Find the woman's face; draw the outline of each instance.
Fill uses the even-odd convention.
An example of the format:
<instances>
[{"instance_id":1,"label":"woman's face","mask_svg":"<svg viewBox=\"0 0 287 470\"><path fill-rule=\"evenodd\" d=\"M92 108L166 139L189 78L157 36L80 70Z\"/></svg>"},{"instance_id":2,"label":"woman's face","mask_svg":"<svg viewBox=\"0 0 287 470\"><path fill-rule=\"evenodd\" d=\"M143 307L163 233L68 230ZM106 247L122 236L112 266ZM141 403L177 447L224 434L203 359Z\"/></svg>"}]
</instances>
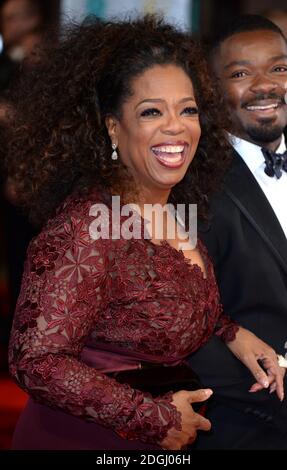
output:
<instances>
[{"instance_id":1,"label":"woman's face","mask_svg":"<svg viewBox=\"0 0 287 470\"><path fill-rule=\"evenodd\" d=\"M182 180L193 158L197 148L201 132L197 107L195 100L192 82L183 69L175 65L157 65L147 70L141 75L132 81L132 95L123 103L121 111L121 118L110 117L105 120L112 142L118 144L119 157L128 168L140 190L143 194L152 195L159 191L166 193L167 197L172 187Z\"/></svg>"}]
</instances>

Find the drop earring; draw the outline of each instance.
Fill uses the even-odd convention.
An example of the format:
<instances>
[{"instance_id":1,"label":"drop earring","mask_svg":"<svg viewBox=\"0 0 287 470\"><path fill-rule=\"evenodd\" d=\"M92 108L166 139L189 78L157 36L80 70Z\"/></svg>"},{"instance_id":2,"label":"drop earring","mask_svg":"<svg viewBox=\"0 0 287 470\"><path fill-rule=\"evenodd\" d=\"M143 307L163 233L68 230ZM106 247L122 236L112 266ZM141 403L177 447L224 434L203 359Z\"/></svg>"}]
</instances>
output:
<instances>
[{"instance_id":1,"label":"drop earring","mask_svg":"<svg viewBox=\"0 0 287 470\"><path fill-rule=\"evenodd\" d=\"M111 156L112 160L117 160L118 158L118 154L116 150L117 149L117 145L114 143L112 143L112 147L113 151Z\"/></svg>"}]
</instances>

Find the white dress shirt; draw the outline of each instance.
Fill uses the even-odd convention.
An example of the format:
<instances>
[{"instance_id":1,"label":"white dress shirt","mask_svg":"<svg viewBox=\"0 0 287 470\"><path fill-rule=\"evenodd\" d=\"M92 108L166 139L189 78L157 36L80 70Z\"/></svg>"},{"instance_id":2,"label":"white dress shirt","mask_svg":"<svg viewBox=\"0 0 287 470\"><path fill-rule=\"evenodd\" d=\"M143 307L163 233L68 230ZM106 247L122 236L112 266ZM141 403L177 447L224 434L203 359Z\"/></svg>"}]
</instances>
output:
<instances>
[{"instance_id":1,"label":"white dress shirt","mask_svg":"<svg viewBox=\"0 0 287 470\"><path fill-rule=\"evenodd\" d=\"M230 142L234 148L242 158L257 181L269 202L287 238L287 172L283 171L280 180L275 177L270 177L264 172L265 166L265 161L260 146L254 144L240 138L230 135L229 134ZM286 144L283 134L280 144L276 151L281 154L286 150Z\"/></svg>"}]
</instances>

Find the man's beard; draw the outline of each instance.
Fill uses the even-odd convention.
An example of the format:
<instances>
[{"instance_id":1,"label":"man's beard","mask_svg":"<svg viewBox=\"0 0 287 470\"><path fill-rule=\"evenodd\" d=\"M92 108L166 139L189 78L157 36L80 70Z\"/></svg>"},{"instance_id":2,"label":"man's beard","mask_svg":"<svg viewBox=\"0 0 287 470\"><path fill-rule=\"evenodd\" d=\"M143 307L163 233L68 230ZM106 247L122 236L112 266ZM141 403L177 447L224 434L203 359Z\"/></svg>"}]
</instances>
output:
<instances>
[{"instance_id":1,"label":"man's beard","mask_svg":"<svg viewBox=\"0 0 287 470\"><path fill-rule=\"evenodd\" d=\"M283 132L282 126L276 125L271 125L269 121L260 125L254 126L249 126L245 127L245 131L252 141L264 144L270 143L274 142L280 138Z\"/></svg>"},{"instance_id":2,"label":"man's beard","mask_svg":"<svg viewBox=\"0 0 287 470\"><path fill-rule=\"evenodd\" d=\"M245 131L252 141L255 142L265 144L274 142L280 138L283 132L284 128L280 127L279 125L273 124L274 120L275 119L266 117L260 119L257 125L249 125L243 126ZM273 100L277 101L279 106L285 105L285 100L281 93L277 92L272 92L268 93L258 93L254 96L252 100L245 101L241 104L241 108L246 109L250 106L259 104L263 100Z\"/></svg>"}]
</instances>

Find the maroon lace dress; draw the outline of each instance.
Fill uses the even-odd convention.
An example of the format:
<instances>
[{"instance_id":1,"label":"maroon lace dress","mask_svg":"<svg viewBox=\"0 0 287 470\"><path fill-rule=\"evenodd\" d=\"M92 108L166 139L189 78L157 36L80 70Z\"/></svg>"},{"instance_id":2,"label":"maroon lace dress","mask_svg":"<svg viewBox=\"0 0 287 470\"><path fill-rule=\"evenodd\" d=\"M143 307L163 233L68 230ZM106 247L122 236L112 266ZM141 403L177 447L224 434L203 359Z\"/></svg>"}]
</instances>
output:
<instances>
[{"instance_id":1,"label":"maroon lace dress","mask_svg":"<svg viewBox=\"0 0 287 470\"><path fill-rule=\"evenodd\" d=\"M107 371L129 368L142 359L157 363L174 364L179 362L206 342L214 332L225 340L233 339L237 328L222 312L212 266L203 246L198 244L205 263L207 275L205 279L198 265L191 265L185 257L167 243L156 245L146 239L92 239L88 229L95 218L89 214L91 206L100 200L96 193L86 198L69 198L40 234L30 243L10 341L10 371L15 380L30 396L28 404L22 414L15 430L13 449L156 449L171 427L180 428L180 415L171 403L171 394L156 398L118 382L107 375Z\"/></svg>"}]
</instances>

